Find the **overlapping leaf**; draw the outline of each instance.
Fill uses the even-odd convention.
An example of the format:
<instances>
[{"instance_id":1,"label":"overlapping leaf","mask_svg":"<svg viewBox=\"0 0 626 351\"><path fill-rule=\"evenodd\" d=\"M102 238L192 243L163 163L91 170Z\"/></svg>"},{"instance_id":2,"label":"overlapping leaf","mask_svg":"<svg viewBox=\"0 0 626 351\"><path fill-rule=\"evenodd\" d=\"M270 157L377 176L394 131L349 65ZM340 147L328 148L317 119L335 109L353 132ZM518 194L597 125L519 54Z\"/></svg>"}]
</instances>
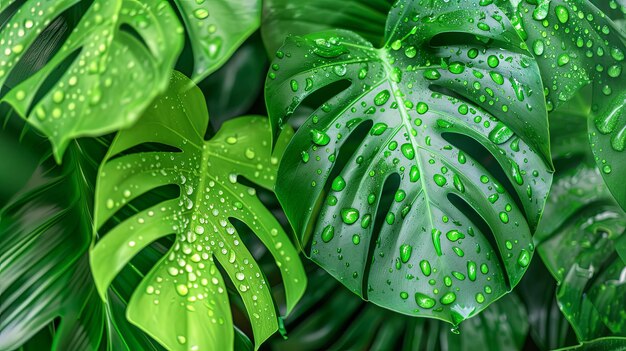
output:
<instances>
[{"instance_id":1,"label":"overlapping leaf","mask_svg":"<svg viewBox=\"0 0 626 351\"><path fill-rule=\"evenodd\" d=\"M91 4L74 0L43 1L31 0L20 2L11 0L0 3L0 13L8 20L0 31L3 54L0 59L0 86L4 86L7 80L19 65L45 54L41 52L30 52L30 48L49 50L55 42L35 46L36 41L51 41L47 33L61 22L57 20L70 9L79 7L84 13L67 38L53 36L54 40L65 40L57 51L36 72L15 84L2 99L10 104L26 119L50 138L54 148L55 156L59 161L70 140L79 136L103 134L132 125L154 98L166 88L171 71L183 47L184 31L174 9L166 0L94 0ZM194 56L193 76L200 79L217 69L260 24L260 0L242 0L235 4L224 0L195 2L178 0L177 4L186 26Z\"/></svg>"},{"instance_id":2,"label":"overlapping leaf","mask_svg":"<svg viewBox=\"0 0 626 351\"><path fill-rule=\"evenodd\" d=\"M577 143L585 145L584 124L569 122L586 119L582 115L572 114L567 109L553 113L551 117L555 139L562 140L555 149L555 162L564 166L557 173L536 237L539 254L558 283L556 296L561 310L572 326L579 340L584 341L611 335L626 336L626 318L624 314L626 303L626 215L614 200L601 178L600 172L593 164L592 158L588 150L562 147L564 145ZM584 113L584 104L573 106Z\"/></svg>"},{"instance_id":3,"label":"overlapping leaf","mask_svg":"<svg viewBox=\"0 0 626 351\"><path fill-rule=\"evenodd\" d=\"M626 101L626 60L626 34L622 22L614 22L588 0L527 0L520 1L513 15L518 29L536 58L543 78L549 111L568 101L585 85L591 84L593 88L592 102L588 130L591 145L596 162L609 189L622 208L626 208L626 191L621 178L626 172ZM614 1L602 1L615 11L624 6Z\"/></svg>"},{"instance_id":4,"label":"overlapping leaf","mask_svg":"<svg viewBox=\"0 0 626 351\"><path fill-rule=\"evenodd\" d=\"M341 1L325 0L292 1L288 0L264 0L263 5L263 22L261 28L264 44L272 56L282 45L286 37L290 35L303 35L330 29L345 29L354 31L373 43L382 44L386 17L394 0L345 0Z\"/></svg>"},{"instance_id":5,"label":"overlapping leaf","mask_svg":"<svg viewBox=\"0 0 626 351\"><path fill-rule=\"evenodd\" d=\"M357 294L377 304L406 314L439 318L455 324L479 312L518 283L535 250L530 236L537 225L552 177L548 138L548 125L537 65L505 15L494 5L481 6L470 0L448 1L399 1L391 11L387 24L386 43L380 50L353 32L333 31L289 39L276 55L266 83L266 100L274 131L280 130L304 99L327 88L341 91L318 107L297 132L280 164L276 193L301 241L311 244L310 257ZM394 194L391 204L381 204L383 189ZM349 140L358 145L348 152ZM493 165L482 165L492 155Z\"/></svg>"},{"instance_id":6,"label":"overlapping leaf","mask_svg":"<svg viewBox=\"0 0 626 351\"><path fill-rule=\"evenodd\" d=\"M180 188L179 195L148 207L120 223L116 223L98 242L91 253L91 262L98 289L102 296L113 279L132 258L153 241L171 234L176 234L176 241L170 250L150 271L133 294L127 309L128 319L171 350L227 350L233 348L233 325L223 272L227 274L242 298L250 318L257 347L278 328L275 307L263 274L233 226L233 220L241 221L252 230L274 256L285 283L288 311L292 308L303 292L306 280L297 252L277 221L256 197L254 189L239 182L242 176L265 189L273 186L279 157L289 136L285 132L272 156L270 144L271 134L267 120L261 117L242 117L228 121L210 141L204 140L208 117L202 94L196 87L187 90L190 81L175 73L166 93L155 102L136 126L118 134L100 170L96 192L96 227L101 228L121 207L165 185L174 185ZM148 143L157 143L163 151L135 152L133 148Z\"/></svg>"}]
</instances>

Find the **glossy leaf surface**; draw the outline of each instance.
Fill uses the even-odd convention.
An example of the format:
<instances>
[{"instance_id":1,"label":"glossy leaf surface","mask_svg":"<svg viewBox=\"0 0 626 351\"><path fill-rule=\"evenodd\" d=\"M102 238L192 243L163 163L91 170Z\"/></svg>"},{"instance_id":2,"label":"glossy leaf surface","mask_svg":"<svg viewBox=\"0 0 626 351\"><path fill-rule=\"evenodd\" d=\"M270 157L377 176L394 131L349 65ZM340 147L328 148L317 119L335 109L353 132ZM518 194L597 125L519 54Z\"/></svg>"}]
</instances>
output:
<instances>
[{"instance_id":1,"label":"glossy leaf surface","mask_svg":"<svg viewBox=\"0 0 626 351\"><path fill-rule=\"evenodd\" d=\"M116 224L97 243L91 253L91 264L99 291L102 296L114 278L132 258L153 241L171 234L177 235L173 246L145 277L132 296L127 311L128 319L170 349L228 350L233 348L233 325L223 272L227 274L243 299L251 321L257 347L278 328L275 307L263 274L242 241L232 222L238 219L251 229L273 254L285 282L288 311L303 293L306 280L297 252L276 220L257 198L254 189L239 182L241 177L265 188L273 187L279 157L289 136L287 131L279 140L274 154L270 153L271 133L266 119L261 117L242 117L228 121L211 140L204 141L204 133L208 124L208 116L201 92L195 86L188 90L190 81L179 74L174 74L167 93L158 99L135 127L119 133L114 141L100 170L96 192L95 227L100 228L121 208L130 202L165 185L175 185L180 189L178 196L159 202ZM155 142L162 151L136 152L133 147Z\"/></svg>"},{"instance_id":2,"label":"glossy leaf surface","mask_svg":"<svg viewBox=\"0 0 626 351\"><path fill-rule=\"evenodd\" d=\"M530 1L526 0L519 2L514 21L537 60L542 74L549 110L569 101L584 85L591 84L593 88L592 102L588 130L591 145L596 162L609 189L622 208L626 209L626 190L621 179L626 172L626 112L626 60L626 35L622 21L619 25L588 1L574 0L548 0ZM603 1L606 5L617 10L618 6L616 2Z\"/></svg>"},{"instance_id":3,"label":"glossy leaf surface","mask_svg":"<svg viewBox=\"0 0 626 351\"><path fill-rule=\"evenodd\" d=\"M272 64L266 84L266 101L274 131L280 130L302 101L332 85L340 92L320 104L291 140L280 166L276 194L302 243L311 244L310 257L358 295L379 305L405 314L438 318L456 324L483 309L518 283L533 254L531 235L538 221L552 177L548 140L548 125L537 65L502 12L493 5L480 6L472 1L399 1L388 18L385 46L378 49L354 32L332 31L288 39ZM386 193L392 200L385 203L381 200ZM358 145L349 150L349 139Z\"/></svg>"},{"instance_id":4,"label":"glossy leaf surface","mask_svg":"<svg viewBox=\"0 0 626 351\"><path fill-rule=\"evenodd\" d=\"M31 0L20 3L11 0L0 3L0 14L9 18L0 32L3 54L0 59L0 86L4 86L16 68L37 58L55 46L57 41L63 41L60 46L37 71L18 82L11 82L10 89L2 99L12 105L18 113L51 139L55 156L59 161L70 140L80 136L102 135L132 125L155 97L165 90L173 67L183 47L185 29L189 38L193 55L193 78L200 80L221 66L239 46L260 24L260 0L240 0L235 3L224 0L204 1L175 1L185 24L183 28L174 8L166 0L95 0L91 5L75 0L41 1ZM49 35L59 27L68 25L58 21L59 17L76 8L80 10L75 28L67 35Z\"/></svg>"}]
</instances>

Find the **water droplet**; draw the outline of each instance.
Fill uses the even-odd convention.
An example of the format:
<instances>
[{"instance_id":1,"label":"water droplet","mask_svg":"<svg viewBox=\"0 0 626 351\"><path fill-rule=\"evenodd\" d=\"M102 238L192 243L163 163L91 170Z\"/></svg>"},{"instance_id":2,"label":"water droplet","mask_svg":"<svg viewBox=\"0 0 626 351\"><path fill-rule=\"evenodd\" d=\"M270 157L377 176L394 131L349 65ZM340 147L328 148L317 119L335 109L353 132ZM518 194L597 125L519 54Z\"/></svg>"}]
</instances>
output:
<instances>
[{"instance_id":1,"label":"water droplet","mask_svg":"<svg viewBox=\"0 0 626 351\"><path fill-rule=\"evenodd\" d=\"M359 216L359 211L353 208L345 208L341 210L341 215L343 222L347 224L352 224L354 223L358 220Z\"/></svg>"},{"instance_id":2,"label":"water droplet","mask_svg":"<svg viewBox=\"0 0 626 351\"><path fill-rule=\"evenodd\" d=\"M562 6L563 5L558 5L557 7L556 5L555 11L558 20L563 24L564 24L568 21L569 17L569 13L566 7Z\"/></svg>"},{"instance_id":3,"label":"water droplet","mask_svg":"<svg viewBox=\"0 0 626 351\"><path fill-rule=\"evenodd\" d=\"M324 228L324 229L321 236L323 241L326 243L327 243L333 239L334 235L334 227L330 225L329 225Z\"/></svg>"},{"instance_id":4,"label":"water droplet","mask_svg":"<svg viewBox=\"0 0 626 351\"><path fill-rule=\"evenodd\" d=\"M443 187L447 182L446 178L442 175L439 174L435 174L433 177L433 178L435 182L438 186Z\"/></svg>"},{"instance_id":5,"label":"water droplet","mask_svg":"<svg viewBox=\"0 0 626 351\"><path fill-rule=\"evenodd\" d=\"M539 56L543 54L545 49L544 42L540 39L538 39L533 42L533 52L537 55Z\"/></svg>"},{"instance_id":6,"label":"water droplet","mask_svg":"<svg viewBox=\"0 0 626 351\"><path fill-rule=\"evenodd\" d=\"M499 59L494 55L490 55L487 60L489 67L494 68L498 66L499 64Z\"/></svg>"},{"instance_id":7,"label":"water droplet","mask_svg":"<svg viewBox=\"0 0 626 351\"><path fill-rule=\"evenodd\" d=\"M462 63L458 62L452 62L448 67L448 69L451 73L456 74L460 74L464 72L465 68L465 67Z\"/></svg>"},{"instance_id":8,"label":"water droplet","mask_svg":"<svg viewBox=\"0 0 626 351\"><path fill-rule=\"evenodd\" d=\"M421 260L419 265L422 272L425 276L430 276L431 272L431 266L428 260Z\"/></svg>"},{"instance_id":9,"label":"water droplet","mask_svg":"<svg viewBox=\"0 0 626 351\"><path fill-rule=\"evenodd\" d=\"M193 11L194 16L198 19L204 19L208 17L209 16L209 12L205 9L203 8L199 8Z\"/></svg>"},{"instance_id":10,"label":"water droplet","mask_svg":"<svg viewBox=\"0 0 626 351\"><path fill-rule=\"evenodd\" d=\"M412 251L412 246L407 244L402 244L400 247L400 256L402 263L407 263L410 258Z\"/></svg>"},{"instance_id":11,"label":"water droplet","mask_svg":"<svg viewBox=\"0 0 626 351\"><path fill-rule=\"evenodd\" d=\"M332 190L337 191L337 192L341 191L346 187L346 183L343 177L341 176L337 176L333 181L331 186Z\"/></svg>"},{"instance_id":12,"label":"water droplet","mask_svg":"<svg viewBox=\"0 0 626 351\"><path fill-rule=\"evenodd\" d=\"M298 90L298 82L295 80L291 80L290 84L291 88L291 89L293 92L297 92Z\"/></svg>"},{"instance_id":13,"label":"water droplet","mask_svg":"<svg viewBox=\"0 0 626 351\"><path fill-rule=\"evenodd\" d=\"M471 281L475 281L476 279L476 272L477 266L476 268L476 263L472 261L468 261L467 264L467 269L468 277Z\"/></svg>"},{"instance_id":14,"label":"water droplet","mask_svg":"<svg viewBox=\"0 0 626 351\"><path fill-rule=\"evenodd\" d=\"M414 159L415 155L415 151L412 145L408 143L406 143L401 146L401 151L404 156L408 159L410 160Z\"/></svg>"},{"instance_id":15,"label":"water droplet","mask_svg":"<svg viewBox=\"0 0 626 351\"><path fill-rule=\"evenodd\" d=\"M453 292L447 292L441 297L440 302L444 305L448 305L452 303L456 300L456 294Z\"/></svg>"},{"instance_id":16,"label":"water droplet","mask_svg":"<svg viewBox=\"0 0 626 351\"><path fill-rule=\"evenodd\" d=\"M387 124L383 123L377 123L373 125L370 132L371 135L379 135L383 134L386 129L388 128Z\"/></svg>"},{"instance_id":17,"label":"water droplet","mask_svg":"<svg viewBox=\"0 0 626 351\"><path fill-rule=\"evenodd\" d=\"M385 104L389 99L390 98L390 94L389 90L383 90L376 95L374 99L374 104L377 106L381 106Z\"/></svg>"},{"instance_id":18,"label":"water droplet","mask_svg":"<svg viewBox=\"0 0 626 351\"><path fill-rule=\"evenodd\" d=\"M177 293L181 296L186 296L188 293L188 289L186 285L182 284L178 284L176 287L176 289Z\"/></svg>"},{"instance_id":19,"label":"water droplet","mask_svg":"<svg viewBox=\"0 0 626 351\"><path fill-rule=\"evenodd\" d=\"M440 78L441 74L435 69L428 69L424 71L424 77L429 80L436 80Z\"/></svg>"},{"instance_id":20,"label":"water droplet","mask_svg":"<svg viewBox=\"0 0 626 351\"><path fill-rule=\"evenodd\" d=\"M415 293L415 299L418 306L422 308L429 309L431 308L435 305L436 301L428 296L418 292L419 293Z\"/></svg>"},{"instance_id":21,"label":"water droplet","mask_svg":"<svg viewBox=\"0 0 626 351\"><path fill-rule=\"evenodd\" d=\"M310 134L312 142L318 145L322 146L326 145L330 142L330 138L325 132L315 129L310 130Z\"/></svg>"},{"instance_id":22,"label":"water droplet","mask_svg":"<svg viewBox=\"0 0 626 351\"><path fill-rule=\"evenodd\" d=\"M456 242L457 240L465 238L465 235L457 230L451 230L446 233L446 237L452 242Z\"/></svg>"},{"instance_id":23,"label":"water droplet","mask_svg":"<svg viewBox=\"0 0 626 351\"><path fill-rule=\"evenodd\" d=\"M529 253L526 249L522 249L519 254L517 262L522 267L526 267L529 265L531 258L530 254Z\"/></svg>"}]
</instances>

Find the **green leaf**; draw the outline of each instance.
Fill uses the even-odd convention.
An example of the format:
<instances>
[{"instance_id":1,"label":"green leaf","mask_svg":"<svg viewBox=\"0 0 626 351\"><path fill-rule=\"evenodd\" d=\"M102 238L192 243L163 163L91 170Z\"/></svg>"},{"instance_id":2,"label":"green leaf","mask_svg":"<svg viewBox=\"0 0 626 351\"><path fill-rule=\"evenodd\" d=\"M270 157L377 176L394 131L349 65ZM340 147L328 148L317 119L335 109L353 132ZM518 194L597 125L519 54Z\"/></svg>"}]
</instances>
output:
<instances>
[{"instance_id":1,"label":"green leaf","mask_svg":"<svg viewBox=\"0 0 626 351\"><path fill-rule=\"evenodd\" d=\"M63 45L41 69L11 89L2 99L14 107L17 112L50 138L53 145L55 157L59 162L70 140L79 136L104 134L132 124L158 93L166 88L170 73L183 44L182 28L172 8L164 2L120 0L115 1L95 0L82 17ZM11 71L26 54L29 48L51 21L69 8L78 4L77 0L64 0L41 2L31 0L19 7L0 31L0 41L12 44L3 47L4 54L0 60L0 86L4 84ZM11 4L15 1L4 1L0 9L0 14L12 10ZM39 101L33 101L43 88L49 89ZM123 26L131 27L138 37L125 30ZM55 79L49 86L44 87L44 81Z\"/></svg>"},{"instance_id":2,"label":"green leaf","mask_svg":"<svg viewBox=\"0 0 626 351\"><path fill-rule=\"evenodd\" d=\"M101 308L101 303L82 311L85 303L93 290L86 253L91 241L90 201L88 175L90 167L95 174L94 162L79 148L71 148L65 158L64 166L59 168L51 158L46 158L37 168L28 184L0 212L0 334L0 349L7 350L16 348L57 317L61 317L61 323L54 339L53 349L68 349L61 346L71 346L75 349L88 349L97 346L103 326L102 321L88 321L89 316L98 312L90 310ZM83 336L78 340L80 328Z\"/></svg>"},{"instance_id":3,"label":"green leaf","mask_svg":"<svg viewBox=\"0 0 626 351\"><path fill-rule=\"evenodd\" d=\"M275 307L264 275L243 243L231 221L236 220L251 228L273 255L285 282L288 311L294 306L304 290L306 278L296 250L277 221L256 197L254 189L241 183L241 176L269 190L273 186L279 158L289 137L287 132L280 138L274 154L270 153L271 134L267 120L261 117L242 117L228 121L210 141L204 140L208 117L202 94L197 87L188 88L191 82L180 74L174 74L167 92L154 103L137 125L117 135L100 170L96 192L95 224L100 229L120 208L166 184L180 187L180 194L144 209L108 230L91 251L91 266L101 297L119 272L135 255L152 242L169 234L176 234L176 241L169 251L150 271L133 294L127 310L128 319L171 350L228 350L233 348L233 327L228 298L222 272L226 273L239 292L249 314L257 347L278 328ZM163 151L137 152L132 149L146 143L157 143Z\"/></svg>"},{"instance_id":4,"label":"green leaf","mask_svg":"<svg viewBox=\"0 0 626 351\"><path fill-rule=\"evenodd\" d=\"M573 347L568 347L557 350L558 351L567 351L571 350L580 351L608 351L606 350L615 351L626 351L626 338L612 337L607 337L605 338L600 338L590 341L582 343L580 345Z\"/></svg>"},{"instance_id":5,"label":"green leaf","mask_svg":"<svg viewBox=\"0 0 626 351\"><path fill-rule=\"evenodd\" d=\"M286 37L290 35L303 35L330 29L345 29L354 31L373 43L382 44L386 18L393 2L392 0L311 0L303 1L281 0L264 0L263 5L263 20L261 31L267 51L272 55L282 46Z\"/></svg>"},{"instance_id":6,"label":"green leaf","mask_svg":"<svg viewBox=\"0 0 626 351\"><path fill-rule=\"evenodd\" d=\"M521 350L527 335L528 328L526 311L515 294L510 294L492 305L477 317L469 319L453 332L448 324L440 321L406 316L392 312L362 301L332 279L321 269L309 273L310 283L307 292L290 317L286 319L287 339L276 337L272 339L271 345L273 350L281 351L352 350L396 350L401 351L424 350L482 350L489 351L512 350Z\"/></svg>"},{"instance_id":7,"label":"green leaf","mask_svg":"<svg viewBox=\"0 0 626 351\"><path fill-rule=\"evenodd\" d=\"M3 149L3 156L8 160L16 160L24 154L37 155L41 158L27 183L0 212L0 342L0 349L9 350L21 347L25 350L94 350L103 345L112 350L157 350L150 347L151 342L147 336L135 328L104 328L111 325L122 325L126 323L124 314L114 316L109 314L96 292L89 266L88 249L92 239L92 196L99 156L103 155L103 146L92 140L70 144L62 166L56 164L43 138L39 138L32 132L23 132L21 142L17 148ZM20 129L8 128L0 134L2 141L20 133ZM114 348L112 340L120 340ZM55 323L56 317L60 317L60 323ZM3 187L12 185L8 183L2 183ZM118 283L117 288L125 286Z\"/></svg>"},{"instance_id":8,"label":"green leaf","mask_svg":"<svg viewBox=\"0 0 626 351\"><path fill-rule=\"evenodd\" d=\"M608 335L626 335L626 318L623 313L626 303L626 291L622 288L626 266L626 260L619 256L620 244L626 240L626 214L614 200L603 181L599 171L592 163L588 152L573 154L560 152L555 154L555 163L563 165L558 171L535 238L540 256L548 269L557 281L558 286L556 296L561 310L572 326L580 341L584 341ZM585 126L577 123L566 124L567 117L574 121L579 118L576 114L572 115L569 109L560 109L550 116L553 127L552 131L556 141L562 135L571 140L567 144L585 144L585 135L577 131L585 130ZM571 157L570 161L563 160Z\"/></svg>"},{"instance_id":9,"label":"green leaf","mask_svg":"<svg viewBox=\"0 0 626 351\"><path fill-rule=\"evenodd\" d=\"M625 307L626 293L623 288L623 277L626 271L626 263L616 253L616 242L622 238L626 229L626 215L614 201L604 184L598 170L594 167L582 164L567 172L561 173L555 180L549 201L544 211L544 217L537 232L538 250L544 262L558 282L557 299L563 312L571 323L580 340L588 340L608 334L626 335L626 319L623 313Z\"/></svg>"},{"instance_id":10,"label":"green leaf","mask_svg":"<svg viewBox=\"0 0 626 351\"><path fill-rule=\"evenodd\" d=\"M621 178L626 172L626 154L624 150L626 143L626 87L623 80L626 76L626 33L620 27L588 1L550 0L538 0L534 6L527 1L520 1L514 19L519 25L520 32L535 55L541 71L549 110L570 100L581 87L591 83L593 90L592 97L591 114L588 120L588 130L591 146L598 166L609 189L622 208L626 209L626 191Z\"/></svg>"},{"instance_id":11,"label":"green leaf","mask_svg":"<svg viewBox=\"0 0 626 351\"><path fill-rule=\"evenodd\" d=\"M516 287L515 291L524 303L527 310L530 337L535 345L541 350L551 350L569 345L573 345L578 343L576 336L568 321L561 312L556 296L557 285L555 280L540 259L533 260L520 284Z\"/></svg>"},{"instance_id":12,"label":"green leaf","mask_svg":"<svg viewBox=\"0 0 626 351\"><path fill-rule=\"evenodd\" d=\"M191 1L187 0L174 0L182 15L192 48L194 58L193 67L193 75L194 81L198 82L223 65L246 39L259 28L261 21L261 0L239 0L235 1L223 0L212 0L208 1L200 0Z\"/></svg>"},{"instance_id":13,"label":"green leaf","mask_svg":"<svg viewBox=\"0 0 626 351\"><path fill-rule=\"evenodd\" d=\"M311 244L311 258L358 295L381 306L410 315L432 317L457 324L482 310L518 283L533 255L532 233L537 224L552 177L547 118L538 67L511 24L494 5L477 7L469 0L447 1L399 1L389 15L385 47L378 49L353 32L333 31L288 39L274 61L266 83L266 102L274 131L282 127L303 100L333 88L341 92L324 100L297 132L280 164L276 193L301 242ZM394 198L391 204L380 199L385 193ZM358 145L350 150L348 140L354 140Z\"/></svg>"},{"instance_id":14,"label":"green leaf","mask_svg":"<svg viewBox=\"0 0 626 351\"><path fill-rule=\"evenodd\" d=\"M49 47L54 47L57 41L64 40L63 45L37 70L19 82L11 82L10 91L1 99L12 105L21 116L51 139L56 159L60 161L64 151L72 138L105 134L132 125L154 98L166 89L172 69L183 47L184 31L173 7L164 0L95 0L90 6L75 0L63 0L42 2L30 0L20 4L10 0L0 4L0 14L9 18L0 31L0 40L3 44L3 54L0 61L0 86L4 86L12 74L20 74L19 67L37 58L51 49L38 43L44 40ZM191 1L175 0L185 25L193 53L193 77L199 81L221 66L248 36L260 26L261 0L241 0L236 5L224 0L204 1ZM79 8L79 21L69 35L58 34L49 37L45 35L50 28L63 28L69 24L56 21L58 17L75 8Z\"/></svg>"}]
</instances>

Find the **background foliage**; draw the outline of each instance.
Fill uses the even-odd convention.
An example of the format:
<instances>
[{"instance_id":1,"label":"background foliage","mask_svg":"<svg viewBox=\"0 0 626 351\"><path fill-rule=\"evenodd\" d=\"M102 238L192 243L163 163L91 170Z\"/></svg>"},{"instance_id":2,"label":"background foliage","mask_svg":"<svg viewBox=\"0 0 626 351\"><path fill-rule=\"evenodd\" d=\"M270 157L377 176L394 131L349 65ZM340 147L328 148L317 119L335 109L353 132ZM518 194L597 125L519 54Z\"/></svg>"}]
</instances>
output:
<instances>
[{"instance_id":1,"label":"background foliage","mask_svg":"<svg viewBox=\"0 0 626 351\"><path fill-rule=\"evenodd\" d=\"M620 177L626 172L626 78L626 3L622 0L343 0L211 0L66 0L58 1L12 0L0 2L0 152L0 350L254 350L554 350L626 350L626 190Z\"/></svg>"}]
</instances>

